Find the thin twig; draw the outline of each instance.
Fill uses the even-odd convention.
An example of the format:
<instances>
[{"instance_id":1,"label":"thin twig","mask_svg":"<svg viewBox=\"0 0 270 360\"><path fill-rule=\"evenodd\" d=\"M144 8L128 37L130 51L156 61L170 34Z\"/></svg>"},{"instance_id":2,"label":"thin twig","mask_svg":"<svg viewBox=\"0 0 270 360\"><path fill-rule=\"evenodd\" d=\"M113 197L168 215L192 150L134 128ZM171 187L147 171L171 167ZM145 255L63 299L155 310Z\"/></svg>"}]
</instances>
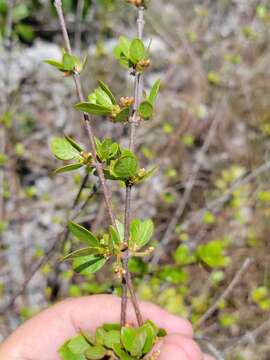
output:
<instances>
[{"instance_id":1,"label":"thin twig","mask_svg":"<svg viewBox=\"0 0 270 360\"><path fill-rule=\"evenodd\" d=\"M45 253L43 257L41 257L37 263L35 263L33 267L24 281L22 285L3 308L0 311L0 315L4 314L11 306L13 306L17 298L23 294L27 288L30 282L34 276L38 271L48 260L52 254L54 254L55 250L64 243L65 243L67 239L69 234L69 230L67 227L68 220L65 225L63 230L56 236L54 241L47 251ZM90 194L83 204L79 207L76 213L71 218L71 220L75 220L85 208L87 204L98 191L98 186L95 186ZM82 185L76 195L71 209L75 209L77 206L79 198L78 195L83 191ZM82 184L84 183L85 179L84 177Z\"/></svg>"},{"instance_id":2,"label":"thin twig","mask_svg":"<svg viewBox=\"0 0 270 360\"><path fill-rule=\"evenodd\" d=\"M211 144L215 134L218 126L221 119L220 115L221 111L220 107L223 108L226 102L226 97L224 96L221 101L217 107L215 116L212 122L205 140L203 145L191 170L191 174L187 182L184 193L180 202L174 214L171 219L163 237L158 248L155 253L151 261L152 265L157 265L163 252L163 249L168 245L171 240L173 233L178 222L185 210L191 195L193 189L196 182L197 176L201 168L201 163L202 159L207 152Z\"/></svg>"},{"instance_id":3,"label":"thin twig","mask_svg":"<svg viewBox=\"0 0 270 360\"><path fill-rule=\"evenodd\" d=\"M131 277L128 266L130 254L129 253L129 243L130 223L131 201L131 196L132 186L126 183L125 209L124 230L125 228L124 238L127 248L123 255L123 260L124 276L122 281L121 324L124 325L125 323L127 303L127 286L130 293L132 302L136 315L139 326L143 325L143 320L140 311L139 306L133 286ZM143 79L142 77L142 73L136 71L134 83L134 100L133 113L130 119L129 150L134 151L135 144L136 128L140 120L138 117L137 111L141 100ZM138 8L138 16L137 23L138 37L141 41L143 37L144 21L144 7L142 6Z\"/></svg>"},{"instance_id":4,"label":"thin twig","mask_svg":"<svg viewBox=\"0 0 270 360\"><path fill-rule=\"evenodd\" d=\"M197 322L195 325L196 328L200 327L218 308L221 301L226 300L231 293L232 291L242 278L245 273L246 273L252 262L252 258L247 258L244 262L241 267L235 275L234 277L228 286L227 286L225 290L218 298L208 310L202 316Z\"/></svg>"},{"instance_id":5,"label":"thin twig","mask_svg":"<svg viewBox=\"0 0 270 360\"><path fill-rule=\"evenodd\" d=\"M116 226L115 217L113 213L111 199L111 194L107 186L102 166L103 165L97 161L97 155L95 139L91 123L91 118L87 113L83 113L83 117L86 130L91 144L92 154L100 181L103 194L106 205L112 226ZM62 0L55 0L54 3L59 20L63 37L65 43L66 49L69 55L72 55L72 51L69 37L66 26L62 8ZM80 101L83 102L84 98L82 87L79 75L77 72L73 72L73 78L75 83L76 89L77 94Z\"/></svg>"}]
</instances>

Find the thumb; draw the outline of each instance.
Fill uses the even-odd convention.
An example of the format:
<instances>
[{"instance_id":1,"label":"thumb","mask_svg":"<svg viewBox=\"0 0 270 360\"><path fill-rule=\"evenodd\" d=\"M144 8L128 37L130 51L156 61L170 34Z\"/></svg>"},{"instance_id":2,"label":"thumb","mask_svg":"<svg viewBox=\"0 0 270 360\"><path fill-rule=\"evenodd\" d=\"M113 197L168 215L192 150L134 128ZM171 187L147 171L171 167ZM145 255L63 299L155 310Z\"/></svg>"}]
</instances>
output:
<instances>
[{"instance_id":1,"label":"thumb","mask_svg":"<svg viewBox=\"0 0 270 360\"><path fill-rule=\"evenodd\" d=\"M170 334L160 343L157 345L156 349L160 349L156 353L158 360L180 360L178 359L185 360L216 360L208 355L202 353L197 343L190 338L179 334Z\"/></svg>"}]
</instances>

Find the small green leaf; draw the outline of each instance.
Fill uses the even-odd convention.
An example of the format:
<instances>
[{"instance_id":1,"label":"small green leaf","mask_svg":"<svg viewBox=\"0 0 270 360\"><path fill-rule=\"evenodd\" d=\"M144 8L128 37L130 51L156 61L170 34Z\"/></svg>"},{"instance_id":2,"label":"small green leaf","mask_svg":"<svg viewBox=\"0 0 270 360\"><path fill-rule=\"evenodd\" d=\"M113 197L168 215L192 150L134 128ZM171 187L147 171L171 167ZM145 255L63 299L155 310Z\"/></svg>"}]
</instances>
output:
<instances>
[{"instance_id":1,"label":"small green leaf","mask_svg":"<svg viewBox=\"0 0 270 360\"><path fill-rule=\"evenodd\" d=\"M85 228L71 221L68 222L68 227L71 233L77 238L81 241L92 247L99 247L100 244L98 239L96 238L94 234Z\"/></svg>"},{"instance_id":2,"label":"small green leaf","mask_svg":"<svg viewBox=\"0 0 270 360\"><path fill-rule=\"evenodd\" d=\"M104 330L108 331L113 330L121 330L121 325L118 323L105 323L103 326Z\"/></svg>"},{"instance_id":3,"label":"small green leaf","mask_svg":"<svg viewBox=\"0 0 270 360\"><path fill-rule=\"evenodd\" d=\"M80 156L80 153L64 138L56 138L52 141L51 145L51 148L52 152L58 159L63 160L71 160Z\"/></svg>"},{"instance_id":4,"label":"small green leaf","mask_svg":"<svg viewBox=\"0 0 270 360\"><path fill-rule=\"evenodd\" d=\"M155 342L156 334L155 329L150 323L146 323L140 328L143 329L146 333L147 335L144 346L142 350L142 353L145 354L151 351Z\"/></svg>"},{"instance_id":5,"label":"small green leaf","mask_svg":"<svg viewBox=\"0 0 270 360\"><path fill-rule=\"evenodd\" d=\"M104 337L104 345L108 348L112 349L114 344L120 344L120 331L118 330L111 330L107 332L106 333Z\"/></svg>"},{"instance_id":6,"label":"small green leaf","mask_svg":"<svg viewBox=\"0 0 270 360\"><path fill-rule=\"evenodd\" d=\"M105 356L107 351L106 350L103 346L90 346L88 350L85 352L85 356L90 360L96 360L103 359Z\"/></svg>"},{"instance_id":7,"label":"small green leaf","mask_svg":"<svg viewBox=\"0 0 270 360\"><path fill-rule=\"evenodd\" d=\"M110 97L112 104L116 105L117 104L116 100L114 96L109 88L103 81L99 80L99 85L102 90Z\"/></svg>"},{"instance_id":8,"label":"small green leaf","mask_svg":"<svg viewBox=\"0 0 270 360\"><path fill-rule=\"evenodd\" d=\"M113 105L110 96L108 96L108 94L99 87L99 88L96 89L95 92L96 103L100 105L106 107L104 108L108 108L112 109Z\"/></svg>"},{"instance_id":9,"label":"small green leaf","mask_svg":"<svg viewBox=\"0 0 270 360\"><path fill-rule=\"evenodd\" d=\"M58 351L59 355L60 356L62 360L86 360L86 357L82 354L76 354L72 353L68 346L69 342L70 341L68 341L64 343Z\"/></svg>"},{"instance_id":10,"label":"small green leaf","mask_svg":"<svg viewBox=\"0 0 270 360\"><path fill-rule=\"evenodd\" d=\"M146 100L141 103L139 107L138 112L141 118L147 120L152 116L153 112L153 106L150 102Z\"/></svg>"},{"instance_id":11,"label":"small green leaf","mask_svg":"<svg viewBox=\"0 0 270 360\"><path fill-rule=\"evenodd\" d=\"M137 64L140 60L144 59L146 53L144 44L140 39L136 38L131 41L129 49L129 57L134 64Z\"/></svg>"},{"instance_id":12,"label":"small green leaf","mask_svg":"<svg viewBox=\"0 0 270 360\"><path fill-rule=\"evenodd\" d=\"M220 240L215 240L211 241L206 244L201 245L197 248L196 253L197 258L204 263L212 268L221 267L226 267L229 265L230 259L225 253L225 244Z\"/></svg>"},{"instance_id":13,"label":"small green leaf","mask_svg":"<svg viewBox=\"0 0 270 360\"><path fill-rule=\"evenodd\" d=\"M68 342L68 347L71 352L75 354L83 354L90 346L88 342L86 340L83 335L78 335L74 337Z\"/></svg>"},{"instance_id":14,"label":"small green leaf","mask_svg":"<svg viewBox=\"0 0 270 360\"><path fill-rule=\"evenodd\" d=\"M73 57L70 55L66 53L63 56L63 66L65 71L73 71L74 67L75 67L75 63Z\"/></svg>"},{"instance_id":15,"label":"small green leaf","mask_svg":"<svg viewBox=\"0 0 270 360\"><path fill-rule=\"evenodd\" d=\"M111 108L102 106L98 104L94 104L87 102L82 102L75 105L74 106L75 109L81 111L95 115L110 115L111 113Z\"/></svg>"},{"instance_id":16,"label":"small green leaf","mask_svg":"<svg viewBox=\"0 0 270 360\"><path fill-rule=\"evenodd\" d=\"M161 82L161 80L157 80L154 84L150 92L148 99L149 102L153 105L158 94L160 88Z\"/></svg>"},{"instance_id":17,"label":"small green leaf","mask_svg":"<svg viewBox=\"0 0 270 360\"><path fill-rule=\"evenodd\" d=\"M101 252L101 248L97 247L87 247L85 248L79 249L72 252L66 255L62 258L62 261L69 260L67 259L72 259L77 257L86 256L94 254L100 254Z\"/></svg>"},{"instance_id":18,"label":"small green leaf","mask_svg":"<svg viewBox=\"0 0 270 360\"><path fill-rule=\"evenodd\" d=\"M114 119L115 122L124 122L128 120L130 113L130 108L128 107L126 107L122 109Z\"/></svg>"},{"instance_id":19,"label":"small green leaf","mask_svg":"<svg viewBox=\"0 0 270 360\"><path fill-rule=\"evenodd\" d=\"M104 345L104 340L106 333L105 329L103 327L99 327L96 329L95 340L96 344L100 345Z\"/></svg>"},{"instance_id":20,"label":"small green leaf","mask_svg":"<svg viewBox=\"0 0 270 360\"><path fill-rule=\"evenodd\" d=\"M120 243L120 239L117 231L113 226L109 226L109 230L110 238L112 242L113 245L119 245Z\"/></svg>"},{"instance_id":21,"label":"small green leaf","mask_svg":"<svg viewBox=\"0 0 270 360\"><path fill-rule=\"evenodd\" d=\"M120 240L120 242L123 242L124 240L124 224L122 223L118 220L116 220L116 225L118 233Z\"/></svg>"},{"instance_id":22,"label":"small green leaf","mask_svg":"<svg viewBox=\"0 0 270 360\"><path fill-rule=\"evenodd\" d=\"M136 331L135 339L134 337L132 345L130 352L131 355L136 357L142 355L144 346L145 346L147 337L147 333L145 329L143 328L141 328Z\"/></svg>"},{"instance_id":23,"label":"small green leaf","mask_svg":"<svg viewBox=\"0 0 270 360\"><path fill-rule=\"evenodd\" d=\"M75 271L84 275L89 275L94 273L101 269L105 264L107 260L103 256L99 255L91 255L89 256L85 256L79 257L74 259L73 263L73 267Z\"/></svg>"},{"instance_id":24,"label":"small green leaf","mask_svg":"<svg viewBox=\"0 0 270 360\"><path fill-rule=\"evenodd\" d=\"M56 174L68 172L76 170L82 167L83 166L85 166L81 163L78 163L74 164L70 164L59 168L55 170L55 172Z\"/></svg>"},{"instance_id":25,"label":"small green leaf","mask_svg":"<svg viewBox=\"0 0 270 360\"><path fill-rule=\"evenodd\" d=\"M176 264L181 265L188 265L194 263L196 259L195 260L195 256L191 255L191 254L190 250L188 246L184 244L183 244L179 246L175 252L174 257Z\"/></svg>"},{"instance_id":26,"label":"small green leaf","mask_svg":"<svg viewBox=\"0 0 270 360\"><path fill-rule=\"evenodd\" d=\"M154 230L154 226L152 220L145 220L143 223L142 221L138 219L134 219L131 223L130 229L132 242L135 244L136 248L140 249L142 247L146 245L150 240L153 234Z\"/></svg>"},{"instance_id":27,"label":"small green leaf","mask_svg":"<svg viewBox=\"0 0 270 360\"><path fill-rule=\"evenodd\" d=\"M138 166L138 162L136 157L132 152L125 150L122 155L119 159L114 162L112 169L112 175L113 175L122 180L127 180L133 176L135 176L137 172Z\"/></svg>"},{"instance_id":28,"label":"small green leaf","mask_svg":"<svg viewBox=\"0 0 270 360\"><path fill-rule=\"evenodd\" d=\"M134 338L135 338L136 334L136 329L128 327L122 327L121 330L121 341L125 349L129 352L131 352L132 347Z\"/></svg>"},{"instance_id":29,"label":"small green leaf","mask_svg":"<svg viewBox=\"0 0 270 360\"><path fill-rule=\"evenodd\" d=\"M115 353L120 359L121 360L134 360L134 358L132 357L126 352L122 349L121 345L117 344L116 343L113 347L113 349Z\"/></svg>"},{"instance_id":30,"label":"small green leaf","mask_svg":"<svg viewBox=\"0 0 270 360\"><path fill-rule=\"evenodd\" d=\"M49 59L47 60L44 61L44 62L62 71L64 70L64 67L62 62L57 61Z\"/></svg>"},{"instance_id":31,"label":"small green leaf","mask_svg":"<svg viewBox=\"0 0 270 360\"><path fill-rule=\"evenodd\" d=\"M83 148L70 137L69 136L65 136L65 138L71 145L75 149L79 152L82 152L83 150Z\"/></svg>"}]
</instances>

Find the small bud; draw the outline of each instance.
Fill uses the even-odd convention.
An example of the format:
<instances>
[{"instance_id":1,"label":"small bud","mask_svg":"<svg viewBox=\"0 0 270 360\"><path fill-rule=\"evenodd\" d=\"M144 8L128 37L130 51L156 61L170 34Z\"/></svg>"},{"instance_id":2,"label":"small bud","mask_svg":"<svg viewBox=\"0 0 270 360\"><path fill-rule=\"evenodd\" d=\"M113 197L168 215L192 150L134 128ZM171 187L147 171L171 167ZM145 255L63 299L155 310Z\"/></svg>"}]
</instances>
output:
<instances>
[{"instance_id":1,"label":"small bud","mask_svg":"<svg viewBox=\"0 0 270 360\"><path fill-rule=\"evenodd\" d=\"M128 4L129 2L130 4L135 6L138 7L144 6L144 2L146 1L142 0L128 0Z\"/></svg>"},{"instance_id":2,"label":"small bud","mask_svg":"<svg viewBox=\"0 0 270 360\"><path fill-rule=\"evenodd\" d=\"M114 105L112 109L112 113L111 114L112 118L116 118L119 113L120 113L121 109L119 105Z\"/></svg>"},{"instance_id":3,"label":"small bud","mask_svg":"<svg viewBox=\"0 0 270 360\"><path fill-rule=\"evenodd\" d=\"M138 176L141 178L145 176L146 172L147 171L143 168L141 168L138 173Z\"/></svg>"},{"instance_id":4,"label":"small bud","mask_svg":"<svg viewBox=\"0 0 270 360\"><path fill-rule=\"evenodd\" d=\"M134 102L134 97L121 97L120 100L120 105L123 107L127 107L131 106Z\"/></svg>"}]
</instances>

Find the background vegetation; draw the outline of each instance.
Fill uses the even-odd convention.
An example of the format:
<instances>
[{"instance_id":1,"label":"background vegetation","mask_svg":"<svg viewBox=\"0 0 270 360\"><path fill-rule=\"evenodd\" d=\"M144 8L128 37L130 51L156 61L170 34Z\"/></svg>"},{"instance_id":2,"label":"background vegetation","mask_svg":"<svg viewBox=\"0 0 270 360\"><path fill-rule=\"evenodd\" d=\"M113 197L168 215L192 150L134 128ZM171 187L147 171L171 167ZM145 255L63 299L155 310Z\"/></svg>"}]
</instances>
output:
<instances>
[{"instance_id":1,"label":"background vegetation","mask_svg":"<svg viewBox=\"0 0 270 360\"><path fill-rule=\"evenodd\" d=\"M270 350L270 299L269 246L270 186L269 182L270 112L270 73L269 68L270 8L268 0L230 0L178 1L152 0L147 13L146 39L152 40L153 65L146 79L149 89L156 79L163 78L155 118L139 129L136 141L141 164L159 165L159 170L153 178L136 189L133 196L133 215L142 218L152 217L156 225L155 240L157 251L146 263L141 261L132 262L131 268L137 275L136 286L140 298L154 301L174 313L188 317L197 328L197 336L204 347L219 359L268 359ZM42 60L61 57L61 33L51 1L0 1L0 191L0 338L4 338L20 323L51 303L67 296L102 293L119 293L119 281L110 282L109 268L85 281L73 273L69 264L59 262L59 254L70 249L74 241L65 230L66 221L71 218L95 231L108 227L108 220L96 178L79 171L73 175L54 175L53 171L60 164L51 156L49 144L54 136L66 133L87 145L87 138L82 131L78 113L70 106L76 102L72 80L64 79ZM122 32L132 36L135 13L121 0L63 1L73 45L77 54L88 55L87 67L82 76L85 90L88 94L97 84L97 79L103 79L117 92L127 93L133 86L110 54ZM122 126L111 125L101 118L93 124L99 137L111 136L126 146ZM116 192L113 200L116 212L123 213L124 189ZM86 186L78 198L77 188L83 181Z\"/></svg>"}]
</instances>

